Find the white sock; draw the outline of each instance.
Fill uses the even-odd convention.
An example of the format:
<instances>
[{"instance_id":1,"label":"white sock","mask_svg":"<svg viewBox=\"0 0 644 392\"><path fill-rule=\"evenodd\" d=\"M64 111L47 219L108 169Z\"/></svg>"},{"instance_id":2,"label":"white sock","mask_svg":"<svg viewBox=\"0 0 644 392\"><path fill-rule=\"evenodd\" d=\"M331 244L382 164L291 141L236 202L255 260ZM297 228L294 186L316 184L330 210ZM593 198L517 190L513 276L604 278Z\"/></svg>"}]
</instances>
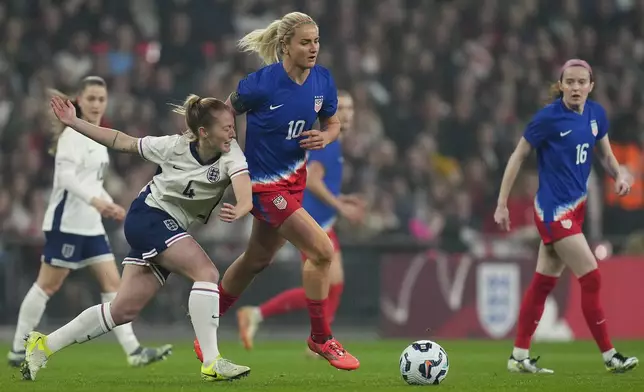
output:
<instances>
[{"instance_id":1,"label":"white sock","mask_svg":"<svg viewBox=\"0 0 644 392\"><path fill-rule=\"evenodd\" d=\"M34 330L39 323L45 310L49 297L35 282L24 298L20 308L12 349L16 352L24 351L24 340L25 336Z\"/></svg>"},{"instance_id":2,"label":"white sock","mask_svg":"<svg viewBox=\"0 0 644 392\"><path fill-rule=\"evenodd\" d=\"M615 348L614 348L602 353L602 355L604 362L606 362L610 361L617 352Z\"/></svg>"},{"instance_id":3,"label":"white sock","mask_svg":"<svg viewBox=\"0 0 644 392\"><path fill-rule=\"evenodd\" d=\"M191 319L195 333L203 354L204 366L209 366L219 355L217 336L217 331L219 324L219 293L217 284L208 282L195 282L190 293L188 306Z\"/></svg>"},{"instance_id":4,"label":"white sock","mask_svg":"<svg viewBox=\"0 0 644 392\"><path fill-rule=\"evenodd\" d=\"M512 355L515 360L521 361L525 359L529 358L529 349L525 349L516 347L514 347Z\"/></svg>"},{"instance_id":5,"label":"white sock","mask_svg":"<svg viewBox=\"0 0 644 392\"><path fill-rule=\"evenodd\" d=\"M74 343L82 343L96 338L114 329L116 326L111 315L111 303L96 305L87 309L66 325L48 335L47 344L50 350L54 352L58 351Z\"/></svg>"},{"instance_id":6,"label":"white sock","mask_svg":"<svg viewBox=\"0 0 644 392\"><path fill-rule=\"evenodd\" d=\"M116 336L119 343L127 355L131 354L137 350L140 346L139 342L133 331L132 323L127 323L114 328L114 332ZM101 299L103 303L107 303L113 301L116 296L115 291L111 293L101 293Z\"/></svg>"}]
</instances>

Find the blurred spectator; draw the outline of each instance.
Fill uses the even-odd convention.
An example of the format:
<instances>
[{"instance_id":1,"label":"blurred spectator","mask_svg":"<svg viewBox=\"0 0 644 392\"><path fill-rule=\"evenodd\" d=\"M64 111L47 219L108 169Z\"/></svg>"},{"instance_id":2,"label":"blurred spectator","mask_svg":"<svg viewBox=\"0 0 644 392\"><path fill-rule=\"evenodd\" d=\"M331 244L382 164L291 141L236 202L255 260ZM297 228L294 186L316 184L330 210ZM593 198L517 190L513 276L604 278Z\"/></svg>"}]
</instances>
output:
<instances>
[{"instance_id":1,"label":"blurred spectator","mask_svg":"<svg viewBox=\"0 0 644 392\"><path fill-rule=\"evenodd\" d=\"M236 52L235 39L284 13L297 9L312 14L320 23L322 42L320 62L332 69L338 86L354 94L357 124L344 137L346 191L364 193L371 210L363 227L346 229L343 238L364 238L395 233L460 247L463 229L479 233L499 234L491 220L503 167L530 116L541 106L549 83L555 80L558 67L569 57L583 57L594 66L596 77L595 98L607 107L612 121L611 138L617 143L640 149L644 126L644 99L639 92L644 81L644 0L621 1L593 0L566 0L558 2L495 0L388 0L375 3L368 0L297 1L293 0L141 0L124 2L102 0L14 1L0 2L0 231L20 237L37 237L51 181L51 159L46 153L49 141L45 89L53 86L71 94L79 79L91 73L107 78L111 92L107 123L135 136L171 134L183 130L182 118L169 113L168 103L180 102L189 92L226 98L241 77L259 66L256 58ZM156 169L137 157L115 154L107 185L119 203L128 205ZM603 218L606 235L621 234L643 227L644 197L625 208L607 198L610 207ZM514 230L531 227L531 203L537 182L529 167L511 199ZM235 230L221 230L214 224L197 230L201 236L216 238L245 237L248 222L241 222ZM641 161L628 163L642 183ZM620 225L610 222L613 215L620 215Z\"/></svg>"}]
</instances>

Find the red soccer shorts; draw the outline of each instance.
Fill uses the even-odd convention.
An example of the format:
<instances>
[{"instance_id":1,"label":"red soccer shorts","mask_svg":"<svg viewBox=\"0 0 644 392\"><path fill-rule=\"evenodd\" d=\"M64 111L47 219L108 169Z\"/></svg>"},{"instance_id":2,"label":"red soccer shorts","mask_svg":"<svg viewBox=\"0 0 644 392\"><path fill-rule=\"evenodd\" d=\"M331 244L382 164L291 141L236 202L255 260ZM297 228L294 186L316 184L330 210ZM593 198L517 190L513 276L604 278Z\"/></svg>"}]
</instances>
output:
<instances>
[{"instance_id":1,"label":"red soccer shorts","mask_svg":"<svg viewBox=\"0 0 644 392\"><path fill-rule=\"evenodd\" d=\"M542 221L535 208L534 213L534 217L536 226L544 244L548 245L567 237L577 234L582 233L582 229L584 221L586 209L586 202L582 201L575 209L571 210L561 217L559 220L551 222L546 222Z\"/></svg>"},{"instance_id":2,"label":"red soccer shorts","mask_svg":"<svg viewBox=\"0 0 644 392\"><path fill-rule=\"evenodd\" d=\"M267 223L273 227L277 228L296 211L301 208L301 204L303 197L303 190L295 191L291 191L286 189L275 191L269 191L253 193L253 208L250 213L259 220Z\"/></svg>"}]
</instances>

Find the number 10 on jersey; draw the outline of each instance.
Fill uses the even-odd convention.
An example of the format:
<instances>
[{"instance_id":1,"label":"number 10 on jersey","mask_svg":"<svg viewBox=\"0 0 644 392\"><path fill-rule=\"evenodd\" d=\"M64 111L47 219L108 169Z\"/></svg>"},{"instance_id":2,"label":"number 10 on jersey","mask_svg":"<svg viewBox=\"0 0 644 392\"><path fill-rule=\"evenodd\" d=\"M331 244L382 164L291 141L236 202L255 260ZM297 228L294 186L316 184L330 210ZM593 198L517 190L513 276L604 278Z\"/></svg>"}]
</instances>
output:
<instances>
[{"instance_id":1,"label":"number 10 on jersey","mask_svg":"<svg viewBox=\"0 0 644 392\"><path fill-rule=\"evenodd\" d=\"M286 140L291 140L297 138L302 134L305 124L305 120L301 120L295 121L293 120L288 123L289 126L288 133Z\"/></svg>"},{"instance_id":2,"label":"number 10 on jersey","mask_svg":"<svg viewBox=\"0 0 644 392\"><path fill-rule=\"evenodd\" d=\"M583 164L586 162L587 158L587 151L589 147L589 143L584 143L582 144L578 144L576 147L576 164L578 165Z\"/></svg>"}]
</instances>

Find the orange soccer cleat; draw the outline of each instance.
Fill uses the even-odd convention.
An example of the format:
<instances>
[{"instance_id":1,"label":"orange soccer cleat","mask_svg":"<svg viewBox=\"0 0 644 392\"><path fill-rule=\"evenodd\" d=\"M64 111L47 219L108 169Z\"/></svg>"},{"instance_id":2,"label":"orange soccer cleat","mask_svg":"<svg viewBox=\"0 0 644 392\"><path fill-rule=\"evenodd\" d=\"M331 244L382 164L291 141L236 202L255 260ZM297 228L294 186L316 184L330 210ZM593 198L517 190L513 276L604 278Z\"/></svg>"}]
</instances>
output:
<instances>
[{"instance_id":1,"label":"orange soccer cleat","mask_svg":"<svg viewBox=\"0 0 644 392\"><path fill-rule=\"evenodd\" d=\"M193 343L194 347L194 351L198 359L203 363L203 355L201 350L200 345L196 337Z\"/></svg>"},{"instance_id":2,"label":"orange soccer cleat","mask_svg":"<svg viewBox=\"0 0 644 392\"><path fill-rule=\"evenodd\" d=\"M355 370L359 368L360 364L358 359L345 350L337 340L332 338L322 344L319 344L313 341L311 336L307 341L309 349L313 352L316 353L328 361L334 367L341 370Z\"/></svg>"}]
</instances>

